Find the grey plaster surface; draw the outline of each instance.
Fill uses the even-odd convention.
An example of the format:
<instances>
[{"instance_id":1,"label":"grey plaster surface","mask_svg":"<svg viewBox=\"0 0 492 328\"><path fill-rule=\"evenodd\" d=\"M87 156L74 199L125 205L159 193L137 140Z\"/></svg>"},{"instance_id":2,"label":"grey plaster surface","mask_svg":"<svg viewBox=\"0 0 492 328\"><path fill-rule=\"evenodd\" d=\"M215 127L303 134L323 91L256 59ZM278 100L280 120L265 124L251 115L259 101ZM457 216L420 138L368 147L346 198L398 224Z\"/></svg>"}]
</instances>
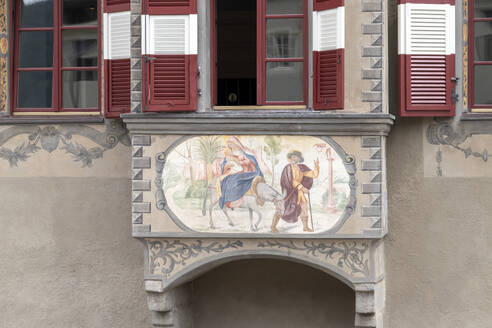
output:
<instances>
[{"instance_id":1,"label":"grey plaster surface","mask_svg":"<svg viewBox=\"0 0 492 328\"><path fill-rule=\"evenodd\" d=\"M130 179L72 178L1 178L0 183L0 282L0 328L70 328L132 328L151 327L151 316L147 308L146 295L143 289L143 252L141 243L131 237L131 225L128 220L130 213Z\"/></svg>"},{"instance_id":2,"label":"grey plaster surface","mask_svg":"<svg viewBox=\"0 0 492 328\"><path fill-rule=\"evenodd\" d=\"M307 328L323 327L338 328L346 328L353 327L355 312L355 294L350 288L341 282L317 270L301 265L283 261L265 260L244 260L224 265L193 281L194 298L193 296L194 322L194 328L296 328L300 327Z\"/></svg>"},{"instance_id":3,"label":"grey plaster surface","mask_svg":"<svg viewBox=\"0 0 492 328\"><path fill-rule=\"evenodd\" d=\"M490 251L492 244L492 221L490 217L492 206L490 199L492 178L424 178L423 169L423 122L419 119L400 119L396 123L388 142L388 161L389 233L385 240L386 264L386 327L410 328L417 327L429 328L440 327L486 328L492 325L492 255Z\"/></svg>"}]
</instances>

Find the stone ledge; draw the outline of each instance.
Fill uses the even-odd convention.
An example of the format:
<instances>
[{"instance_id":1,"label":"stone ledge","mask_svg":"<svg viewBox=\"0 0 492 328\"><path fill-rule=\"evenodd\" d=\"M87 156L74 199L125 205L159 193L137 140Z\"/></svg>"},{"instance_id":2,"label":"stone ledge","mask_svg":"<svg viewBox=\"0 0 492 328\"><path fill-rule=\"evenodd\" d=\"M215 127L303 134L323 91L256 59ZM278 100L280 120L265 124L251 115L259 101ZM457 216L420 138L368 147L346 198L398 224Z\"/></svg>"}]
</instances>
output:
<instances>
[{"instance_id":1,"label":"stone ledge","mask_svg":"<svg viewBox=\"0 0 492 328\"><path fill-rule=\"evenodd\" d=\"M283 113L278 112L274 113L256 112L252 113L223 112L219 113L198 113L180 114L158 113L136 113L123 115L127 127L131 133L147 135L152 134L182 134L187 135L228 134L232 133L240 135L249 134L256 134L309 135L358 135L387 136L394 121L394 116L389 114L329 114L315 112Z\"/></svg>"}]
</instances>

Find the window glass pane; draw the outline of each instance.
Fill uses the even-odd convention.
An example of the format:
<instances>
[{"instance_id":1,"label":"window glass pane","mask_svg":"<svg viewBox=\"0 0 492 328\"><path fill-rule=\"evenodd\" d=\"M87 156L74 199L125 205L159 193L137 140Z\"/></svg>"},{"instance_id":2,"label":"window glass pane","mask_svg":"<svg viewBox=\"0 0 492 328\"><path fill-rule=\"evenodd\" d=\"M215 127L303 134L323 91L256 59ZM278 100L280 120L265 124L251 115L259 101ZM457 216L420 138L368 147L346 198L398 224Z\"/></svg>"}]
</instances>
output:
<instances>
[{"instance_id":1,"label":"window glass pane","mask_svg":"<svg viewBox=\"0 0 492 328\"><path fill-rule=\"evenodd\" d=\"M303 0L266 0L266 15L273 14L303 14Z\"/></svg>"},{"instance_id":2,"label":"window glass pane","mask_svg":"<svg viewBox=\"0 0 492 328\"><path fill-rule=\"evenodd\" d=\"M20 27L53 27L53 0L21 0L21 8Z\"/></svg>"},{"instance_id":3,"label":"window glass pane","mask_svg":"<svg viewBox=\"0 0 492 328\"><path fill-rule=\"evenodd\" d=\"M52 71L29 71L27 72L18 72L18 108L52 108Z\"/></svg>"},{"instance_id":4,"label":"window glass pane","mask_svg":"<svg viewBox=\"0 0 492 328\"><path fill-rule=\"evenodd\" d=\"M53 63L53 31L34 31L32 32L20 32L19 41L19 67L52 67Z\"/></svg>"},{"instance_id":5,"label":"window glass pane","mask_svg":"<svg viewBox=\"0 0 492 328\"><path fill-rule=\"evenodd\" d=\"M98 66L98 60L97 56L98 54L97 29L84 29L78 30L67 30L63 31L63 67L81 67Z\"/></svg>"},{"instance_id":6,"label":"window glass pane","mask_svg":"<svg viewBox=\"0 0 492 328\"><path fill-rule=\"evenodd\" d=\"M266 101L303 101L303 62L266 62Z\"/></svg>"},{"instance_id":7,"label":"window glass pane","mask_svg":"<svg viewBox=\"0 0 492 328\"><path fill-rule=\"evenodd\" d=\"M475 18L479 18L492 17L492 1L488 0L474 0L475 2L475 7L474 14Z\"/></svg>"},{"instance_id":8,"label":"window glass pane","mask_svg":"<svg viewBox=\"0 0 492 328\"><path fill-rule=\"evenodd\" d=\"M292 18L288 19L268 19L266 29L266 52L267 58L284 58L303 57L303 19Z\"/></svg>"},{"instance_id":9,"label":"window glass pane","mask_svg":"<svg viewBox=\"0 0 492 328\"><path fill-rule=\"evenodd\" d=\"M63 26L71 26L78 25L76 26L87 25L97 25L97 0L63 0Z\"/></svg>"},{"instance_id":10,"label":"window glass pane","mask_svg":"<svg viewBox=\"0 0 492 328\"><path fill-rule=\"evenodd\" d=\"M63 71L63 108L98 108L98 71Z\"/></svg>"},{"instance_id":11,"label":"window glass pane","mask_svg":"<svg viewBox=\"0 0 492 328\"><path fill-rule=\"evenodd\" d=\"M474 24L475 50L475 60L480 61L492 61L492 22L478 22Z\"/></svg>"},{"instance_id":12,"label":"window glass pane","mask_svg":"<svg viewBox=\"0 0 492 328\"><path fill-rule=\"evenodd\" d=\"M475 65L475 74L474 89L475 95L475 104L479 105L482 104L492 104L492 79L491 81L492 73L492 65Z\"/></svg>"}]
</instances>

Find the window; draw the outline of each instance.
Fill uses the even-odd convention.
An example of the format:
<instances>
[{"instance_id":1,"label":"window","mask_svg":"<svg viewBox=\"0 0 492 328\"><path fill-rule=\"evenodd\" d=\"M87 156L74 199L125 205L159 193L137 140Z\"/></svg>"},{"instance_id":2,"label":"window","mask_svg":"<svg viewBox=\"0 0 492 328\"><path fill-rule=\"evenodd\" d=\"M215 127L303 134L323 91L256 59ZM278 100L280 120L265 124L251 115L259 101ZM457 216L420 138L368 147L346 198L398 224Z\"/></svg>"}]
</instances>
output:
<instances>
[{"instance_id":1,"label":"window","mask_svg":"<svg viewBox=\"0 0 492 328\"><path fill-rule=\"evenodd\" d=\"M471 108L492 108L492 93L490 92L492 88L492 2L489 0L470 0L469 5L469 29L470 33L469 38L469 67L470 85L469 95Z\"/></svg>"},{"instance_id":2,"label":"window","mask_svg":"<svg viewBox=\"0 0 492 328\"><path fill-rule=\"evenodd\" d=\"M167 0L143 1L142 29L143 33L142 51L143 59L143 89L144 111L192 111L197 109L197 83L198 75L197 50L197 29L210 29L210 57L212 106L263 106L268 107L291 106L295 108L306 108L309 98L309 60L313 60L313 108L318 109L343 109L343 79L344 17L343 0L314 0L314 15L308 14L308 0L210 0L211 26L197 26L196 0L173 1ZM313 38L313 49L309 48L310 31ZM309 21L312 17L312 31L309 30Z\"/></svg>"},{"instance_id":3,"label":"window","mask_svg":"<svg viewBox=\"0 0 492 328\"><path fill-rule=\"evenodd\" d=\"M210 46L215 48L216 58L217 93L215 105L306 105L307 99L308 44L307 25L307 0L252 0L238 1L216 0L216 20L212 16L211 21L216 21L215 30L216 36Z\"/></svg>"},{"instance_id":4,"label":"window","mask_svg":"<svg viewBox=\"0 0 492 328\"><path fill-rule=\"evenodd\" d=\"M99 50L99 35L98 0L22 0L17 2L15 23L14 90L14 102L13 109L14 113L30 113L80 112L99 112L99 69L100 65Z\"/></svg>"}]
</instances>

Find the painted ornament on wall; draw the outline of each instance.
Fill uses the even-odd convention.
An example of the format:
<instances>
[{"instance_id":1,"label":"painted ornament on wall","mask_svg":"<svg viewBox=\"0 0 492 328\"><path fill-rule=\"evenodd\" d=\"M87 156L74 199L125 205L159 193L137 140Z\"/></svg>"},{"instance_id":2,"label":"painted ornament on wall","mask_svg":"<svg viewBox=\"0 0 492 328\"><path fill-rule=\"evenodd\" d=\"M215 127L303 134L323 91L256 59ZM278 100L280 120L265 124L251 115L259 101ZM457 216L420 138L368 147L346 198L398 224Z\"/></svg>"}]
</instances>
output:
<instances>
[{"instance_id":1,"label":"painted ornament on wall","mask_svg":"<svg viewBox=\"0 0 492 328\"><path fill-rule=\"evenodd\" d=\"M322 138L299 136L202 136L185 139L168 153L162 176L162 189L164 193L168 210L186 227L196 232L223 233L320 233L330 230L345 215L351 194L350 180L352 178L347 171L347 159L354 161L349 157L342 159L329 143Z\"/></svg>"}]
</instances>

